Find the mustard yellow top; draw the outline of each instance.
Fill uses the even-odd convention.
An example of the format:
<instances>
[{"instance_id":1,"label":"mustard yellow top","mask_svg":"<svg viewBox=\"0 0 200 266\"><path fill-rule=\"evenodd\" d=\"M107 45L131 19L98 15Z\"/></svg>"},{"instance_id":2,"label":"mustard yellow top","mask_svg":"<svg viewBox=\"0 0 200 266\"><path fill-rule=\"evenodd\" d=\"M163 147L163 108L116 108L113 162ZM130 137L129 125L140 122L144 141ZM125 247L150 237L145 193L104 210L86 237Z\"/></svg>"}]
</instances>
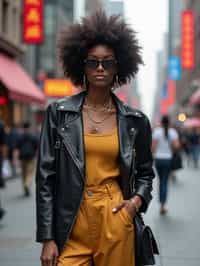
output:
<instances>
[{"instance_id":1,"label":"mustard yellow top","mask_svg":"<svg viewBox=\"0 0 200 266\"><path fill-rule=\"evenodd\" d=\"M86 185L89 186L95 185L99 185L110 179L116 178L120 172L118 160L119 150L118 136L117 131L117 127L113 131L107 134L85 134L84 137L86 157Z\"/></svg>"}]
</instances>

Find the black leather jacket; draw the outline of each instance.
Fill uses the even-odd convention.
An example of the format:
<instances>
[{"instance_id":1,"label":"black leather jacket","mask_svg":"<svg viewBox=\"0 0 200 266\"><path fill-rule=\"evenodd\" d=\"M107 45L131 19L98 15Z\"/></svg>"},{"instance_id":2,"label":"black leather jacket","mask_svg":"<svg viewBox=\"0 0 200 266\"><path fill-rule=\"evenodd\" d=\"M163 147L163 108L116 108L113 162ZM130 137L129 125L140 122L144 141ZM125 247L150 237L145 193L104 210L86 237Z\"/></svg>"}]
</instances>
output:
<instances>
[{"instance_id":1,"label":"black leather jacket","mask_svg":"<svg viewBox=\"0 0 200 266\"><path fill-rule=\"evenodd\" d=\"M85 177L85 158L83 136L82 106L86 93L82 92L77 95L65 98L49 105L47 110L42 129L38 159L36 179L37 224L37 241L42 242L49 239L55 239L60 251L68 239L80 205L84 189ZM134 110L123 103L113 94L112 96L117 109L117 117L119 141L120 150L119 161L121 172L119 180L119 184L123 193L124 199L128 199L135 194L141 195L143 201L140 211L145 212L151 199L152 181L154 174L152 167L152 156L150 148L151 144L151 131L149 122L145 115L139 111Z\"/></svg>"}]
</instances>

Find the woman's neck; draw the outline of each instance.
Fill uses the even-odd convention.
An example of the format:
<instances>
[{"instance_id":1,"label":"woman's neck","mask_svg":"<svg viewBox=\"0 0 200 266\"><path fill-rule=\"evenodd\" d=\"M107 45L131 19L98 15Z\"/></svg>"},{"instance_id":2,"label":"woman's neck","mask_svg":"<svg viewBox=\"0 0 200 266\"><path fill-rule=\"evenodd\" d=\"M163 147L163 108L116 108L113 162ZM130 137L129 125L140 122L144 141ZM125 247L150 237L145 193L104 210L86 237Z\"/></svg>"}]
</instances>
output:
<instances>
[{"instance_id":1,"label":"woman's neck","mask_svg":"<svg viewBox=\"0 0 200 266\"><path fill-rule=\"evenodd\" d=\"M110 91L107 87L106 89L104 88L88 88L87 97L87 102L92 105L95 106L99 106L103 105L107 102L109 102L111 96L110 95Z\"/></svg>"}]
</instances>

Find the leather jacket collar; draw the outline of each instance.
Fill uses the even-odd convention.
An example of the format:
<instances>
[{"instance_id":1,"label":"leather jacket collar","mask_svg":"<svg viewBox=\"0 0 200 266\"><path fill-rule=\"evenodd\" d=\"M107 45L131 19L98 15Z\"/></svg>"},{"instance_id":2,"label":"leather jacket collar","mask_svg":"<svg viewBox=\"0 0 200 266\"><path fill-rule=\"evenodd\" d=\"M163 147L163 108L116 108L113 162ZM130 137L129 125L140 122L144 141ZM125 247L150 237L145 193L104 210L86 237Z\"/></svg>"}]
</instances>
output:
<instances>
[{"instance_id":1,"label":"leather jacket collar","mask_svg":"<svg viewBox=\"0 0 200 266\"><path fill-rule=\"evenodd\" d=\"M87 94L86 91L84 91L78 94L73 97L66 97L58 101L57 109L61 111L65 111L74 112L78 113L81 112L82 107L86 94ZM116 104L119 114L126 116L131 116L142 117L142 114L136 110L132 109L130 109L127 105L117 98L115 94L112 91L112 94L111 94L115 104Z\"/></svg>"}]
</instances>

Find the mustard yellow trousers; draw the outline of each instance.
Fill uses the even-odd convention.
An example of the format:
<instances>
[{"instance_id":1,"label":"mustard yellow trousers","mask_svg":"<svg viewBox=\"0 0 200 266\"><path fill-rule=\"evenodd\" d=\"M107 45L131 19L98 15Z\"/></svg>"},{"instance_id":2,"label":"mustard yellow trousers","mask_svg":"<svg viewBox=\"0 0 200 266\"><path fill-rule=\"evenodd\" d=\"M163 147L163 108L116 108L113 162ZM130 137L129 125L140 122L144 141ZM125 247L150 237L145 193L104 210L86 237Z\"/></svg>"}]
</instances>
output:
<instances>
[{"instance_id":1,"label":"mustard yellow trousers","mask_svg":"<svg viewBox=\"0 0 200 266\"><path fill-rule=\"evenodd\" d=\"M93 265L98 266L135 266L134 241L134 226L131 218L125 208L116 213L112 213L112 209L123 200L122 194L117 182L114 182L99 186L87 187L85 191L83 200L69 239L63 249L58 259L58 266L89 266Z\"/></svg>"}]
</instances>

